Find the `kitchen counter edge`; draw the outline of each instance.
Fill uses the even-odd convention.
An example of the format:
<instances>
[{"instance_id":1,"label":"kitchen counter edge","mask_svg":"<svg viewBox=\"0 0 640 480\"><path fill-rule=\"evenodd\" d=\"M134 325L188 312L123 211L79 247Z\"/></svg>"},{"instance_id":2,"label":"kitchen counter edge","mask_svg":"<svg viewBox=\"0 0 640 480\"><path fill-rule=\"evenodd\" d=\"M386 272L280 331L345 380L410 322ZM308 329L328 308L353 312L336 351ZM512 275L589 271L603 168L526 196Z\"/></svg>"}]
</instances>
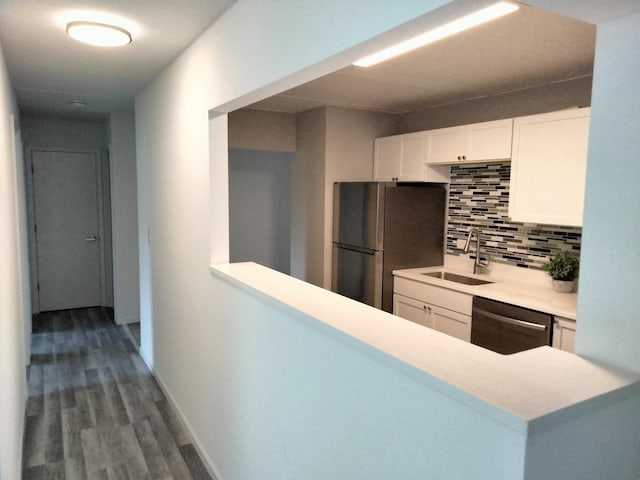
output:
<instances>
[{"instance_id":1,"label":"kitchen counter edge","mask_svg":"<svg viewBox=\"0 0 640 480\"><path fill-rule=\"evenodd\" d=\"M407 269L393 270L393 275L411 280L472 295L486 298L546 313L576 321L577 293L571 293L566 294L554 292L549 286L519 281L504 277L488 275L477 275L443 266L433 266ZM447 280L441 280L424 274L441 270L487 281L492 283L480 285L467 285Z\"/></svg>"}]
</instances>

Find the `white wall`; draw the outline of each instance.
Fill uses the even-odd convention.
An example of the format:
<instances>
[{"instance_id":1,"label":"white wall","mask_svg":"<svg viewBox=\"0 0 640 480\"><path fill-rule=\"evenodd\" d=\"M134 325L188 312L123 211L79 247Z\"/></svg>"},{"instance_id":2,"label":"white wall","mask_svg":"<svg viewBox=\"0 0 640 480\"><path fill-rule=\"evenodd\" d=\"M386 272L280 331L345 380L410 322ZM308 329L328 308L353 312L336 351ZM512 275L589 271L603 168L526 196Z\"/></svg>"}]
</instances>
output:
<instances>
[{"instance_id":1,"label":"white wall","mask_svg":"<svg viewBox=\"0 0 640 480\"><path fill-rule=\"evenodd\" d=\"M213 278L210 286L217 304L215 321L218 331L203 328L193 347L199 350L207 345L216 354L207 371L212 382L208 392L208 408L196 412L192 420L197 426L200 438L217 466L217 478L224 480L351 480L355 479L510 480L523 477L525 435L448 397L445 393L426 387L421 378L422 372L411 373L410 368L392 368L393 359L380 359L374 348L356 348L339 333L316 320L259 297L252 292L219 278Z\"/></svg>"},{"instance_id":2,"label":"white wall","mask_svg":"<svg viewBox=\"0 0 640 480\"><path fill-rule=\"evenodd\" d=\"M30 315L28 307L29 290L24 288L24 282L28 272L24 270L27 247L23 235L26 225L25 212L18 195L22 193L24 180L17 162L20 158L14 149L19 148L19 141L15 137L18 113L3 54L0 49L0 403L2 410L0 417L0 478L9 480L20 478L21 470L24 413L26 398L26 373L25 334L27 319Z\"/></svg>"},{"instance_id":3,"label":"white wall","mask_svg":"<svg viewBox=\"0 0 640 480\"><path fill-rule=\"evenodd\" d=\"M139 322L140 299L139 294L139 278L137 204L137 185L135 139L135 116L133 111L112 113L109 120L110 126L110 171L113 268L114 313L116 323Z\"/></svg>"},{"instance_id":4,"label":"white wall","mask_svg":"<svg viewBox=\"0 0 640 480\"><path fill-rule=\"evenodd\" d=\"M640 294L640 157L640 103L639 99L640 73L640 57L636 53L640 48L640 13L598 27L592 102L585 210L581 259L580 291L578 309L579 326L577 330L576 351L580 354L640 373Z\"/></svg>"},{"instance_id":5,"label":"white wall","mask_svg":"<svg viewBox=\"0 0 640 480\"><path fill-rule=\"evenodd\" d=\"M439 447L454 446L457 438L489 451L483 460L491 460L494 447L508 453L489 465L508 469L489 478L522 478L522 457L517 455L517 442L504 445L499 426L483 424L474 416L461 423L453 417L453 430L439 429L457 406L438 397L437 393L409 387L402 396L379 380L393 379L393 388L405 388L407 381L329 340L309 333L291 312L276 312L264 301L249 294L237 296L222 282L213 282L205 267L210 259L224 262L228 257L227 189L226 163L227 142L226 115L215 116L206 124L208 107L228 112L347 63L365 50L357 44L428 11L445 2L366 0L287 3L287 8L274 8L274 2L241 0L136 98L136 120L139 185L143 356L151 364L195 434L205 456L226 479L260 478L297 478L323 450L314 448L336 446L316 478L354 478L344 458L355 457L362 466L363 444L377 446L372 462L386 472L395 465L405 469L398 478L425 478L418 461L404 464L400 458L421 451L423 445L412 443L391 458L385 455L384 438L395 440L386 428L393 412L399 412L401 424L409 430L412 423L422 427L415 440L425 433L453 435ZM478 463L441 447L436 463L464 478ZM323 426L332 418L345 421L354 436L333 437ZM362 377L366 392L377 394L372 408L351 384ZM438 415L424 422L425 399ZM290 373L273 393L269 389L275 374L285 377ZM279 400L298 407L281 415ZM300 421L308 435L297 435L295 421ZM451 478L448 470L434 473L432 478ZM399 32L395 31L376 40L378 46ZM326 401L329 409L318 417L315 412ZM429 16L429 21L438 22L443 10ZM597 274L586 261L582 272ZM581 433L599 436L598 430L586 429ZM544 458L534 456L533 470ZM402 408L407 401L410 407L405 418ZM478 2L456 1L458 7ZM315 400L305 410L306 398ZM385 429L374 428L382 419ZM270 342L255 340L263 334ZM609 448L617 448L615 436ZM325 351L336 355L337 363ZM289 438L299 442L292 447Z\"/></svg>"}]
</instances>

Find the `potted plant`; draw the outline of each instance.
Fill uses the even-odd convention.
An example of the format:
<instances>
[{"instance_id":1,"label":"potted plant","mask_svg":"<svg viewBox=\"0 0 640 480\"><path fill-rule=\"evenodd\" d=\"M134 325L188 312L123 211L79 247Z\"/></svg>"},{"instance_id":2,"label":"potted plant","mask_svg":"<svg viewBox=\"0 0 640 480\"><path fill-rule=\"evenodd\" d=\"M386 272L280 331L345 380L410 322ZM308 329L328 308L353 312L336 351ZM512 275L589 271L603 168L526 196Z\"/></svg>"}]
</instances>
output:
<instances>
[{"instance_id":1,"label":"potted plant","mask_svg":"<svg viewBox=\"0 0 640 480\"><path fill-rule=\"evenodd\" d=\"M554 291L562 293L570 293L574 287L574 282L578 275L579 267L579 258L566 252L560 252L553 257L550 261L541 267L552 279L552 286Z\"/></svg>"}]
</instances>

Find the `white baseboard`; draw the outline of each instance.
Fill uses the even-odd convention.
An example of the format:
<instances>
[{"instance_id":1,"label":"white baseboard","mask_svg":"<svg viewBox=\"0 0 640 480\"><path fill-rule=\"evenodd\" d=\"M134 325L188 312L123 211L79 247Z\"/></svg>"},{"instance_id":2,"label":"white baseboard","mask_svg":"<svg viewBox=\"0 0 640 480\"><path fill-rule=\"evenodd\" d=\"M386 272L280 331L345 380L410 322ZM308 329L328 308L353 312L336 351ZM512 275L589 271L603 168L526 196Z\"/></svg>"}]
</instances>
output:
<instances>
[{"instance_id":1,"label":"white baseboard","mask_svg":"<svg viewBox=\"0 0 640 480\"><path fill-rule=\"evenodd\" d=\"M141 351L141 357L151 372L169 402L171 407L175 410L180 420L187 430L193 442L195 448L209 474L214 478L218 480L222 480L224 479L212 460L204 450L197 435L196 434L172 395L167 388L161 378L154 369L150 366L145 357Z\"/></svg>"},{"instance_id":2,"label":"white baseboard","mask_svg":"<svg viewBox=\"0 0 640 480\"><path fill-rule=\"evenodd\" d=\"M129 339L138 353L140 354L140 346L138 343L138 341L128 327L126 325L128 324L123 324L123 329L126 335Z\"/></svg>"},{"instance_id":3,"label":"white baseboard","mask_svg":"<svg viewBox=\"0 0 640 480\"><path fill-rule=\"evenodd\" d=\"M121 325L131 323L137 323L141 322L139 316L132 316L128 317L116 318L115 321L116 324Z\"/></svg>"}]
</instances>

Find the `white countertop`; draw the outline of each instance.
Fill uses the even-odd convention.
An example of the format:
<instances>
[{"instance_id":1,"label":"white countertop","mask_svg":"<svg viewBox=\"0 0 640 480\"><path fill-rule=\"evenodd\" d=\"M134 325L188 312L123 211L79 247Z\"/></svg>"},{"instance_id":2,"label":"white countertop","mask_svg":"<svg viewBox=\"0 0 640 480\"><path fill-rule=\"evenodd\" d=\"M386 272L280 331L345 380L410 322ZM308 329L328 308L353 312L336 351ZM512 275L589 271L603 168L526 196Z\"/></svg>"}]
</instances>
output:
<instances>
[{"instance_id":1,"label":"white countertop","mask_svg":"<svg viewBox=\"0 0 640 480\"><path fill-rule=\"evenodd\" d=\"M550 282L534 282L516 279L506 275L492 274L473 275L466 271L447 266L428 267L398 270L393 271L394 275L412 280L495 300L571 319L576 321L577 293L566 294L553 292ZM492 282L488 284L474 286L461 284L456 282L436 278L423 274L429 272L442 270L470 277L478 278Z\"/></svg>"},{"instance_id":2,"label":"white countertop","mask_svg":"<svg viewBox=\"0 0 640 480\"><path fill-rule=\"evenodd\" d=\"M598 364L576 355L548 347L543 347L505 356L427 328L253 263L240 263L211 266L212 275L299 317L301 321L312 322L316 327L393 368L406 373L426 385L510 427L522 432L538 427L543 428L574 415L584 413L614 398L621 398L639 392L640 384L634 375Z\"/></svg>"}]
</instances>

